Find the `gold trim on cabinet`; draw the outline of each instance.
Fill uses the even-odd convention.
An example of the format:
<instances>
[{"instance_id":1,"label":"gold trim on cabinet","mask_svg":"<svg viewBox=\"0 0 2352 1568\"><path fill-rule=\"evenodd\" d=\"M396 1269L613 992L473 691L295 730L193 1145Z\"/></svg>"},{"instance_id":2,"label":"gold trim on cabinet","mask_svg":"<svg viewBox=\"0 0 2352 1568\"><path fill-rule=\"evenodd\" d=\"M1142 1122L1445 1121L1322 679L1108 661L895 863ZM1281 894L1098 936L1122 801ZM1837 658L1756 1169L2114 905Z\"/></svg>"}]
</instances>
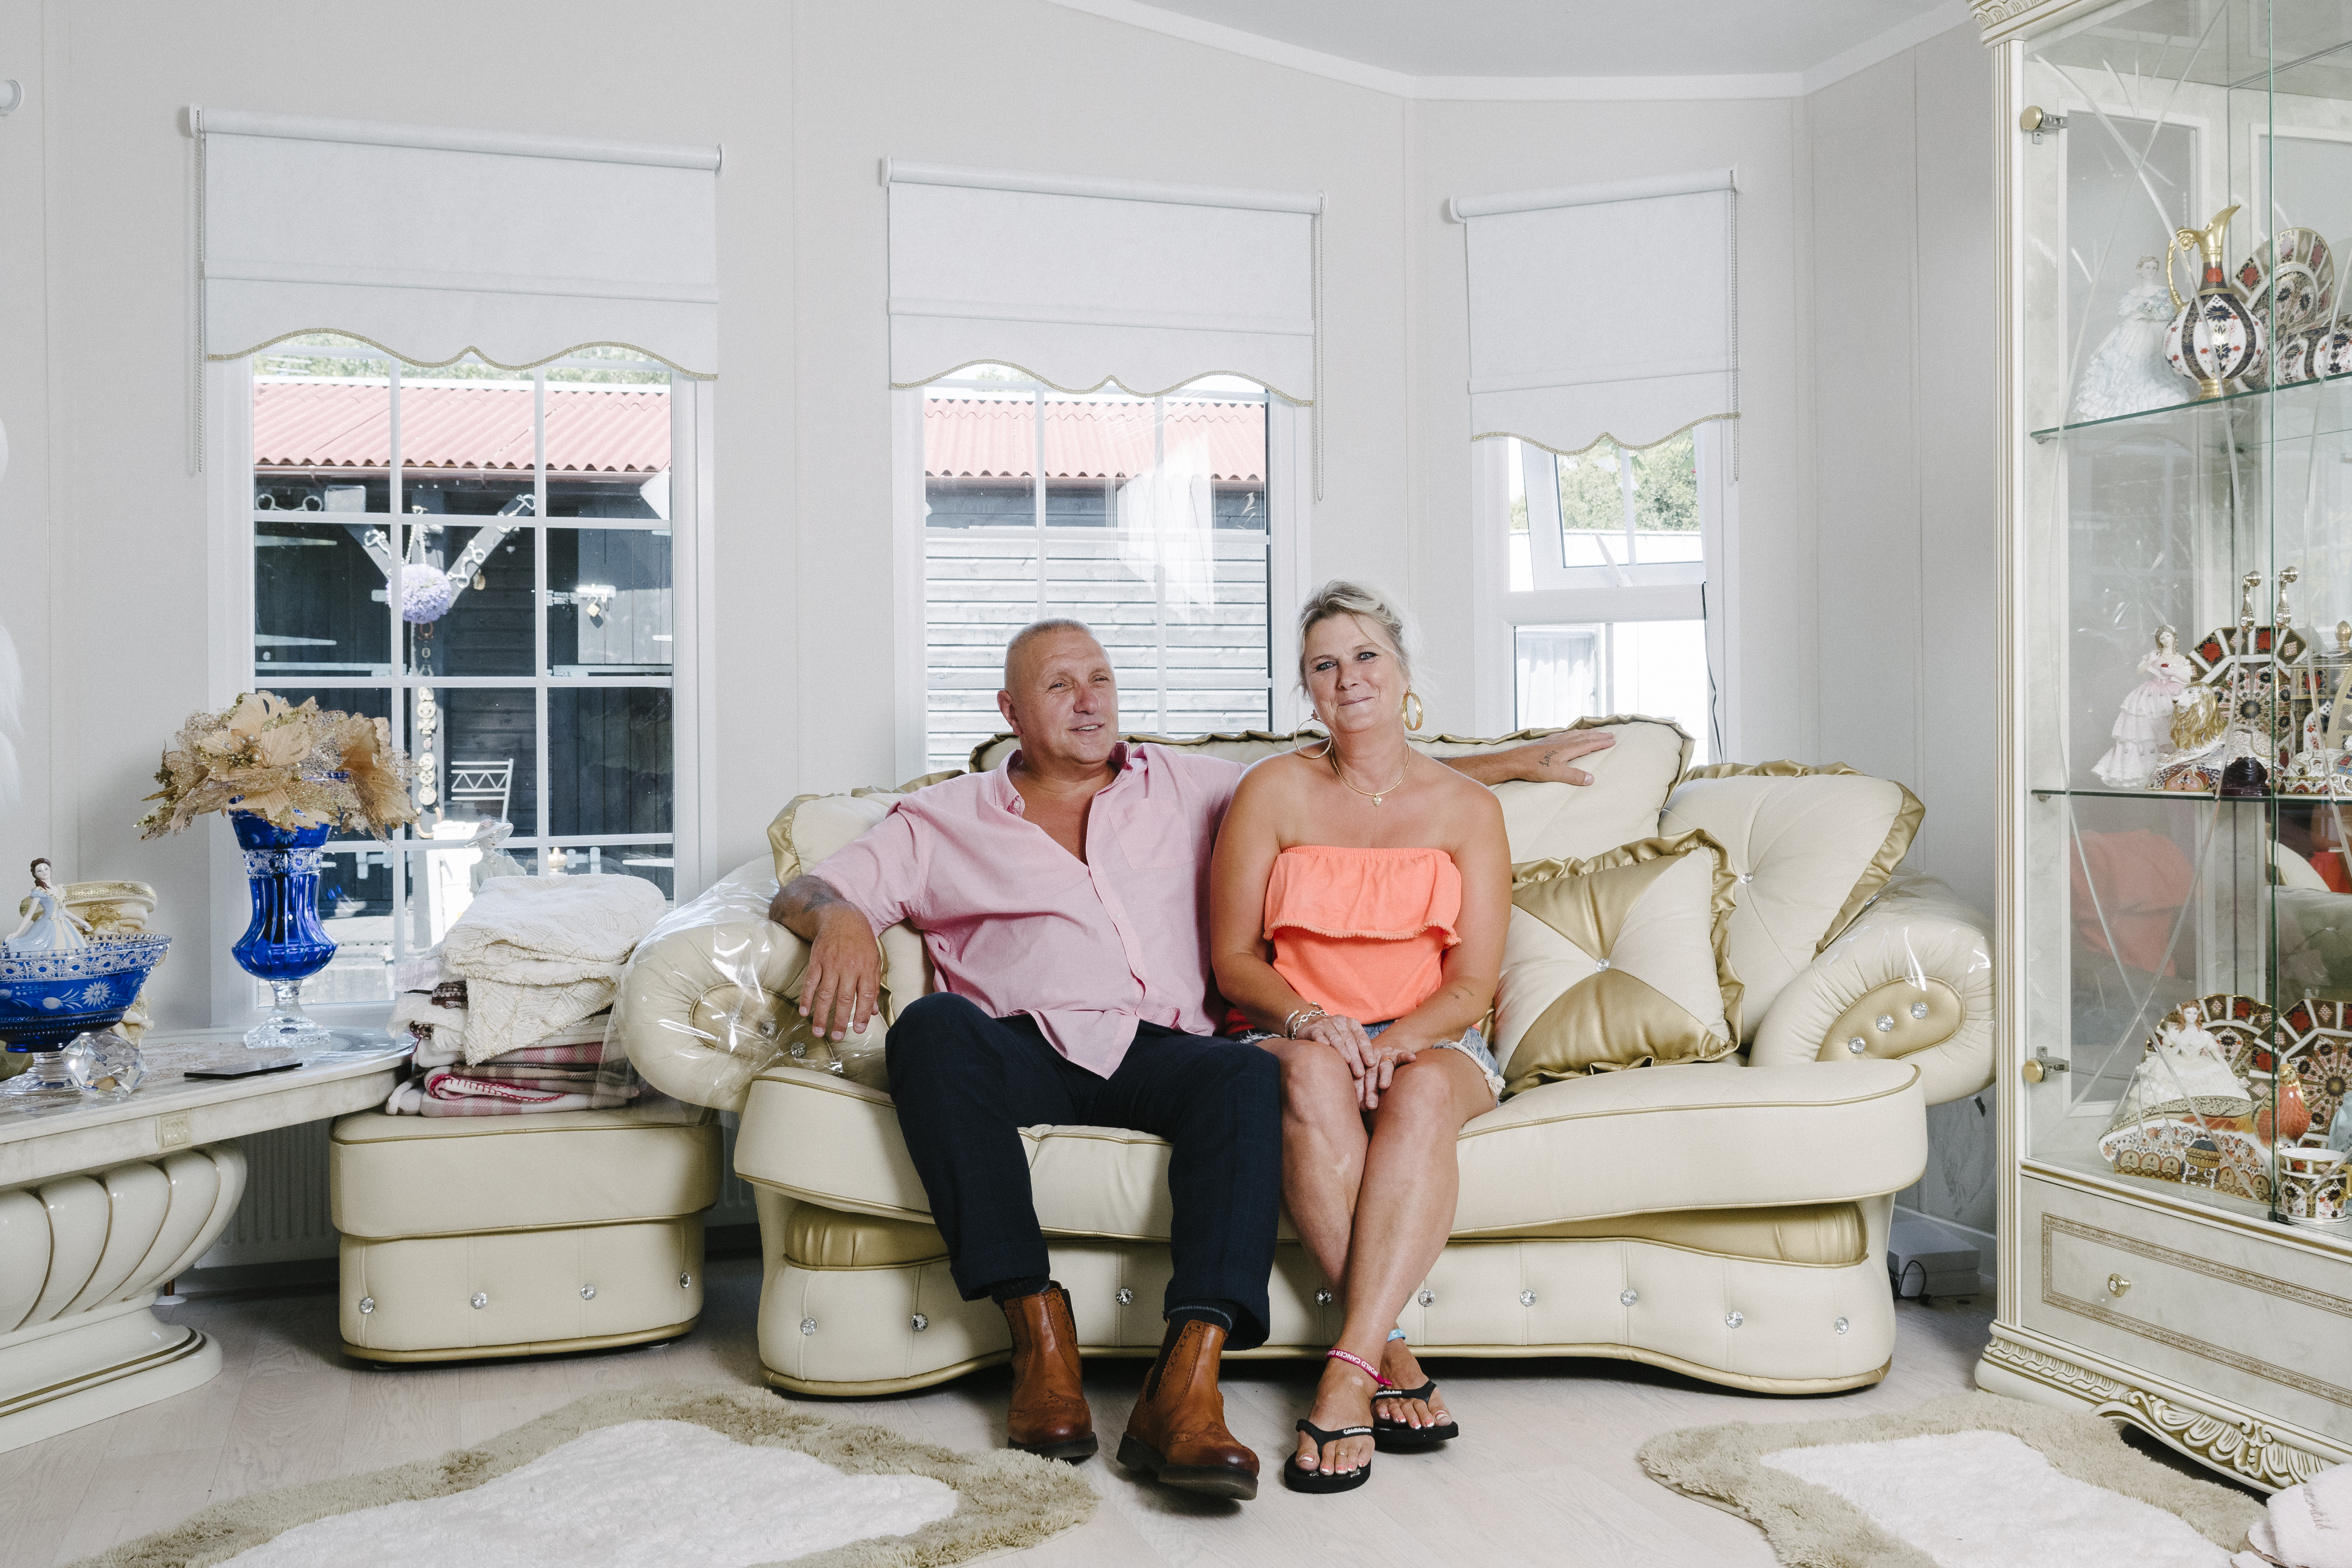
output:
<instances>
[{"instance_id":1,"label":"gold trim on cabinet","mask_svg":"<svg viewBox=\"0 0 2352 1568\"><path fill-rule=\"evenodd\" d=\"M2162 1395L1994 1334L1982 1357L2000 1369L2092 1405L2097 1416L2126 1420L2200 1462L2273 1491L2303 1483L2338 1462L2285 1439L2266 1424L2247 1418L2231 1420L2175 1405Z\"/></svg>"},{"instance_id":2,"label":"gold trim on cabinet","mask_svg":"<svg viewBox=\"0 0 2352 1568\"><path fill-rule=\"evenodd\" d=\"M2236 1231L2267 1245L2289 1247L2339 1265L2352 1257L2352 1246L2323 1232L2288 1226L2221 1206L2211 1199L2259 1207L2252 1200L2167 1184L2174 1192L2127 1184L2120 1176L2091 1174L2040 1163L2029 1157L2019 1163L2020 1174L2052 1184L2126 1203L2170 1216ZM2193 1190L2207 1196L2194 1200L2174 1195Z\"/></svg>"},{"instance_id":3,"label":"gold trim on cabinet","mask_svg":"<svg viewBox=\"0 0 2352 1568\"><path fill-rule=\"evenodd\" d=\"M2305 1307L2352 1319L2352 1300L2267 1277L2045 1212L2042 1215L2041 1300L2046 1305L2075 1313L2264 1380L2352 1408L2352 1390L2202 1340L2118 1313L2109 1302L2063 1295L2052 1283L2053 1242L2059 1234L2075 1237L2194 1272L2232 1286L2270 1295Z\"/></svg>"}]
</instances>

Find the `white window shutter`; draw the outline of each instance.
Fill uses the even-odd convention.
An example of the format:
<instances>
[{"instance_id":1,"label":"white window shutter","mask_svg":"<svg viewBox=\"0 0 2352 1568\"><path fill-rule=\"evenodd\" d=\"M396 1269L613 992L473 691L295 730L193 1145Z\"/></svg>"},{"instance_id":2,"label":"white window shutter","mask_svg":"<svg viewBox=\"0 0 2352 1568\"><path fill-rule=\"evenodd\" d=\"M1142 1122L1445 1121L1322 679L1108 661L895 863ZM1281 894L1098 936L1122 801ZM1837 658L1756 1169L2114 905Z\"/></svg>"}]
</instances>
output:
<instances>
[{"instance_id":1,"label":"white window shutter","mask_svg":"<svg viewBox=\"0 0 2352 1568\"><path fill-rule=\"evenodd\" d=\"M1111 381L1130 393L1150 396L1211 374L1243 375L1298 404L1314 401L1316 323L1315 224L1321 195L1100 180L890 162L884 166L888 202L892 384L913 387L982 363L1008 363L1060 390L1092 391Z\"/></svg>"},{"instance_id":2,"label":"white window shutter","mask_svg":"<svg viewBox=\"0 0 2352 1568\"><path fill-rule=\"evenodd\" d=\"M525 367L594 343L634 347L692 375L717 373L716 147L662 146L192 109L202 176L204 330L207 357L235 360L300 331L331 331L359 337L419 365L446 364L470 350L501 366Z\"/></svg>"},{"instance_id":3,"label":"white window shutter","mask_svg":"<svg viewBox=\"0 0 2352 1568\"><path fill-rule=\"evenodd\" d=\"M1564 455L1581 452L1604 437L1631 448L1654 445L1703 420L1736 416L1738 409L1736 195L1729 169L1693 174L1452 201L1449 211L1466 226L1473 438L1514 437Z\"/></svg>"}]
</instances>

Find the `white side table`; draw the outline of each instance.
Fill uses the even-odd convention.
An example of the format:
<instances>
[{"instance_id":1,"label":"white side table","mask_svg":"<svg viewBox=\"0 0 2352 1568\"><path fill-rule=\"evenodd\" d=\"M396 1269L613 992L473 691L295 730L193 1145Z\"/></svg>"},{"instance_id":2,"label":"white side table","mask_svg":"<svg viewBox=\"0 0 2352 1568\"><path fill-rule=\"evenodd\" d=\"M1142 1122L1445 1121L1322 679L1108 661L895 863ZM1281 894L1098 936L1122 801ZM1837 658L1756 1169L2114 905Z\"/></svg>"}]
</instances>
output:
<instances>
[{"instance_id":1,"label":"white side table","mask_svg":"<svg viewBox=\"0 0 2352 1568\"><path fill-rule=\"evenodd\" d=\"M251 1062L237 1031L178 1031L142 1046L149 1074L137 1092L121 1102L94 1100L58 1109L0 1110L0 1453L200 1385L219 1371L220 1350L202 1332L159 1320L152 1310L160 1286L194 1263L228 1225L245 1186L239 1136L381 1105L397 1080L408 1050L379 1031L337 1031L346 1049L311 1055L296 1069L235 1080L186 1079L187 1068Z\"/></svg>"}]
</instances>

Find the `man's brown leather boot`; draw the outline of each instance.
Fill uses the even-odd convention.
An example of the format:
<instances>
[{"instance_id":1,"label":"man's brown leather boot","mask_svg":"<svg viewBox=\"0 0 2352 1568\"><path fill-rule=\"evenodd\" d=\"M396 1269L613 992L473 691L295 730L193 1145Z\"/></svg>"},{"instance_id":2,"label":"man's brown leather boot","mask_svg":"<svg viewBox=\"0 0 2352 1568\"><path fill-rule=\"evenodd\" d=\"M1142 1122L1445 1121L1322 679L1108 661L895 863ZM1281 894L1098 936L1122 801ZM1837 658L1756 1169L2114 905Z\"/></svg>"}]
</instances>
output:
<instances>
[{"instance_id":1,"label":"man's brown leather boot","mask_svg":"<svg viewBox=\"0 0 2352 1568\"><path fill-rule=\"evenodd\" d=\"M1044 1291L1006 1300L1003 1305L1011 1331L1013 1384L1008 1418L1008 1444L1013 1447L1047 1458L1078 1463L1097 1453L1098 1445L1081 1384L1081 1363L1068 1293L1055 1282Z\"/></svg>"},{"instance_id":2,"label":"man's brown leather boot","mask_svg":"<svg viewBox=\"0 0 2352 1568\"><path fill-rule=\"evenodd\" d=\"M1170 1323L1161 1352L1131 1413L1117 1458L1123 1466L1152 1474L1161 1484L1244 1501L1255 1498L1259 1468L1257 1455L1236 1440L1226 1426L1217 1375L1227 1331L1199 1319Z\"/></svg>"}]
</instances>

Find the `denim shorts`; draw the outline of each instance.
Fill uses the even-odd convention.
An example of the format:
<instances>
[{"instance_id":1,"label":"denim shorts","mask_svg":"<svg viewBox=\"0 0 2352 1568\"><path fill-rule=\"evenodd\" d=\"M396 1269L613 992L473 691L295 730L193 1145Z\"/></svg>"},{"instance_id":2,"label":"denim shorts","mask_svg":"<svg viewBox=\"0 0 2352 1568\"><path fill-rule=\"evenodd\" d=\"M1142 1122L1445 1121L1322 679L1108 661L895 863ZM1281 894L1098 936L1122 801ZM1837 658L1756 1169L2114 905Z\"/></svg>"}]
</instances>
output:
<instances>
[{"instance_id":1,"label":"denim shorts","mask_svg":"<svg viewBox=\"0 0 2352 1568\"><path fill-rule=\"evenodd\" d=\"M1498 1103L1504 1089L1504 1080L1499 1072L1498 1064L1478 1029L1474 1026L1457 1039L1435 1042L1430 1048L1457 1050L1467 1056L1480 1069ZM1245 1043L1255 1043L1280 1037L1270 1031L1251 1031L1235 1037ZM1376 1037L1391 1026L1394 1020L1388 1020L1364 1026L1368 1037Z\"/></svg>"}]
</instances>

